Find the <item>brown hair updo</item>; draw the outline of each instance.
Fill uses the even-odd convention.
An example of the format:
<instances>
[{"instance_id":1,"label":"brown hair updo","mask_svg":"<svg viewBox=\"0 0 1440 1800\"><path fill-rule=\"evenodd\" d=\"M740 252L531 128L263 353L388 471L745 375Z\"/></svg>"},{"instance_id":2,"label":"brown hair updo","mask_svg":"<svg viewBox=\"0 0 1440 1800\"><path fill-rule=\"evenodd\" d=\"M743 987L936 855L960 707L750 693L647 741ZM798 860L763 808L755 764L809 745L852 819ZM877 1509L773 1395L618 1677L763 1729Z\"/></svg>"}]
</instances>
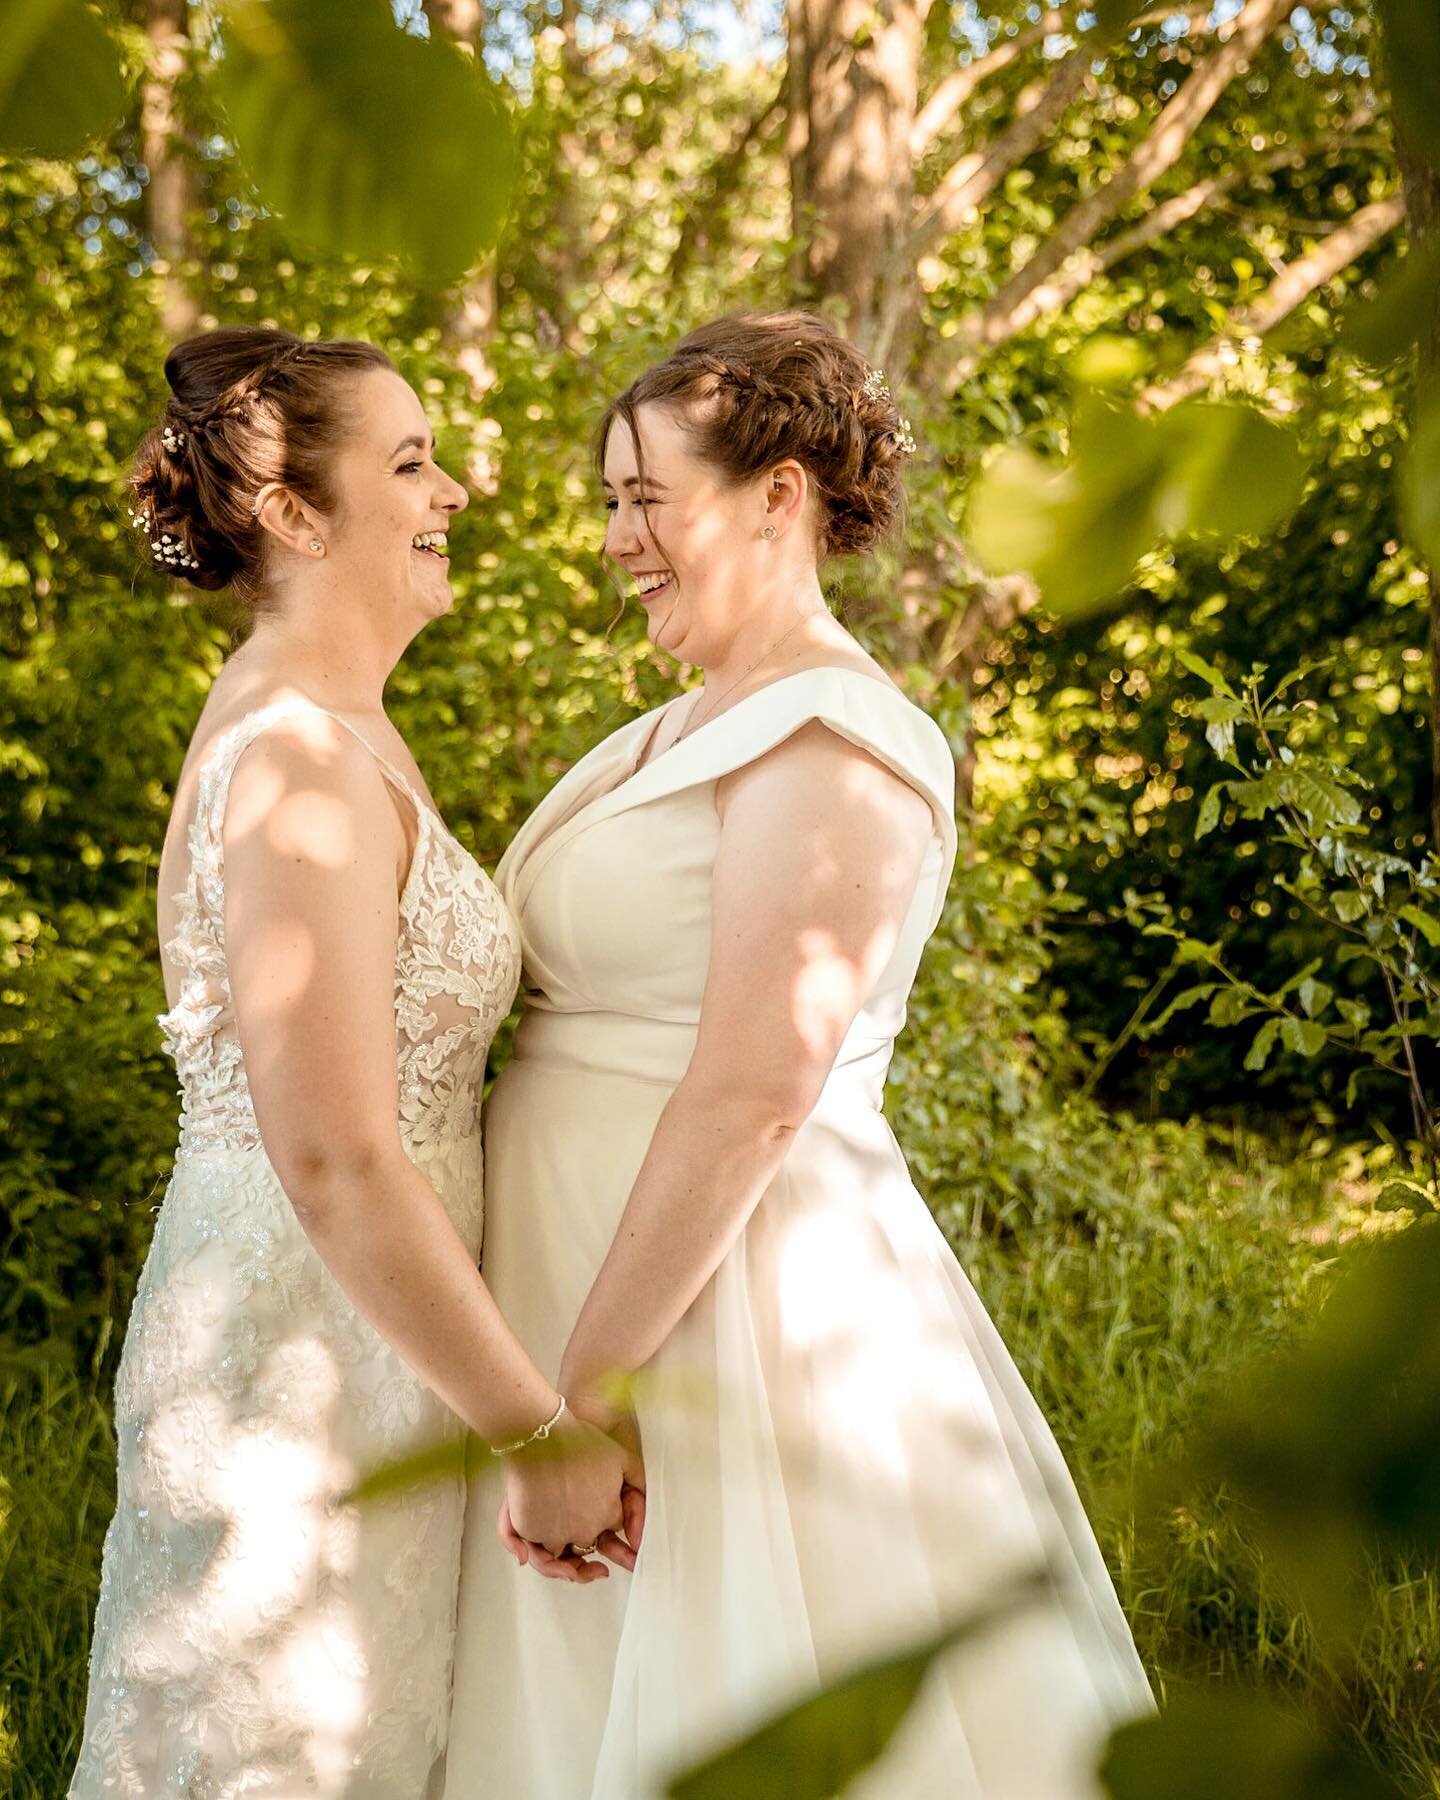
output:
<instances>
[{"instance_id":1,"label":"brown hair updo","mask_svg":"<svg viewBox=\"0 0 1440 1800\"><path fill-rule=\"evenodd\" d=\"M132 518L144 534L152 567L208 592L231 587L242 604L259 606L265 585L265 531L252 513L258 493L268 483L279 483L320 511L332 510L336 499L331 475L335 451L349 421L343 388L349 379L370 369L394 369L389 357L370 344L352 340L307 341L285 331L252 326L214 329L180 342L167 356L163 370L171 392L163 419L144 437L136 453L130 481L135 496Z\"/></svg>"},{"instance_id":2,"label":"brown hair updo","mask_svg":"<svg viewBox=\"0 0 1440 1800\"><path fill-rule=\"evenodd\" d=\"M734 485L757 477L789 458L805 467L819 502L817 558L869 552L894 532L906 513L902 466L914 443L888 389L855 347L820 317L801 311L729 315L691 331L665 360L642 374L605 411L597 438L597 461L602 465L608 437L617 417L624 420L636 445L637 467L643 486L644 468L635 414L643 404L661 404L673 409L694 438L699 455Z\"/></svg>"}]
</instances>

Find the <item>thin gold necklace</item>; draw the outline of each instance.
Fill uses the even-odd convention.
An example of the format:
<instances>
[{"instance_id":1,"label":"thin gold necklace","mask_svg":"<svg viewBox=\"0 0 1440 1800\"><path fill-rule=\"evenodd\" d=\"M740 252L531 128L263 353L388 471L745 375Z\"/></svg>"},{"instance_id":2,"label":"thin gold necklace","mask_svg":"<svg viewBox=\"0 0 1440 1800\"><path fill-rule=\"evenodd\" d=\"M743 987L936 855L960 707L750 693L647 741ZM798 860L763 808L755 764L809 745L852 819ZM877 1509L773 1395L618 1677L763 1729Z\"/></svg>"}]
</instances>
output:
<instances>
[{"instance_id":1,"label":"thin gold necklace","mask_svg":"<svg viewBox=\"0 0 1440 1800\"><path fill-rule=\"evenodd\" d=\"M717 714L725 699L769 657L775 654L814 613L801 615L782 636L769 646L732 682L724 689L713 706L707 710L695 709L701 716L690 716L680 731L666 748L673 749L694 730Z\"/></svg>"}]
</instances>

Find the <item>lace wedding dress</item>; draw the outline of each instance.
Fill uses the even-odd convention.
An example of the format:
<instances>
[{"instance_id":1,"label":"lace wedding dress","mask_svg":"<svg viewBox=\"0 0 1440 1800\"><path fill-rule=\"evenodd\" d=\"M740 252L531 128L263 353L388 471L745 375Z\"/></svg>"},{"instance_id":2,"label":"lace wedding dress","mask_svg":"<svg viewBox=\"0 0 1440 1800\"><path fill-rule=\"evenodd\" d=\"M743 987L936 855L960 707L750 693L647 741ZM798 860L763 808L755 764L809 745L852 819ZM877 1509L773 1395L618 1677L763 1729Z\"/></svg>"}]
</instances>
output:
<instances>
[{"instance_id":1,"label":"lace wedding dress","mask_svg":"<svg viewBox=\"0 0 1440 1800\"><path fill-rule=\"evenodd\" d=\"M461 1432L460 1423L358 1315L303 1233L260 1141L230 1004L224 932L225 870L222 826L232 774L244 750L271 725L312 704L297 699L252 713L219 737L200 773L187 879L168 956L182 976L178 1002L160 1021L180 1076L183 1105L179 1150L127 1332L117 1380L118 1506L105 1543L83 1744L70 1796L222 1800L255 1795L411 1800L422 1794L446 1733L464 1489L459 1477L356 1509L338 1499L363 1470ZM479 1254L483 1205L478 1113L487 1048L513 997L519 970L517 927L491 882L401 773L377 757L386 778L415 810L418 836L400 904L394 989L401 1131L407 1153L433 1184L465 1242Z\"/></svg>"}]
</instances>

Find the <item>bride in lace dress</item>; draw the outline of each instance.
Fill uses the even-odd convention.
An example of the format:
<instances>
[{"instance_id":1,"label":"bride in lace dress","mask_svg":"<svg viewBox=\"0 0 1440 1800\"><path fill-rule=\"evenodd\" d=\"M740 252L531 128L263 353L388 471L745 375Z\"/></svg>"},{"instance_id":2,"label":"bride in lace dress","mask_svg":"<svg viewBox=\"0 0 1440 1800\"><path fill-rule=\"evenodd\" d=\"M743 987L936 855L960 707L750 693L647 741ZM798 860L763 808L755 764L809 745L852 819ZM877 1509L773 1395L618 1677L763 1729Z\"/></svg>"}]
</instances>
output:
<instances>
[{"instance_id":1,"label":"bride in lace dress","mask_svg":"<svg viewBox=\"0 0 1440 1800\"><path fill-rule=\"evenodd\" d=\"M304 344L284 332L212 331L171 352L167 417L137 458L138 517L156 566L204 588L229 587L255 610L255 630L214 684L182 771L160 873L160 929L169 1009L160 1022L182 1083L180 1147L125 1339L115 1394L119 1502L105 1544L84 1735L70 1795L225 1800L241 1794L419 1800L445 1743L465 1484L459 1476L359 1508L339 1499L367 1468L471 1429L510 1449L550 1422L566 1445L558 1514L538 1503L526 1533L560 1548L573 1528L627 1567L621 1476L641 1472L606 1435L573 1418L506 1326L477 1271L483 1187L477 1114L488 1047L518 982L518 931L492 883L444 825L381 700L385 679L412 636L451 605L443 533L468 496L437 466L420 402L379 351L357 343Z\"/></svg>"}]
</instances>

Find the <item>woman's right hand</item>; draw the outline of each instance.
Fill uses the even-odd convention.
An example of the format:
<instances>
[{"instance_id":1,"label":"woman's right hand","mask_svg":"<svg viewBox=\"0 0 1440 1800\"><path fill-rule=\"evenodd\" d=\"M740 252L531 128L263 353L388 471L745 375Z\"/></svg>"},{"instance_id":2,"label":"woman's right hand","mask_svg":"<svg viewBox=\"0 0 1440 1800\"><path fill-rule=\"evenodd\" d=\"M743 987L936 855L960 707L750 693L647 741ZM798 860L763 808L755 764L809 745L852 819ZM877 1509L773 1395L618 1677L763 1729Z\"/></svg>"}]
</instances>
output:
<instances>
[{"instance_id":1,"label":"woman's right hand","mask_svg":"<svg viewBox=\"0 0 1440 1800\"><path fill-rule=\"evenodd\" d=\"M545 1442L508 1455L506 1491L499 1518L499 1534L506 1549L540 1573L584 1581L608 1576L606 1566L565 1557L566 1546L595 1546L620 1566L632 1568L643 1525L644 1468L637 1451L622 1445L594 1425L568 1411Z\"/></svg>"}]
</instances>

